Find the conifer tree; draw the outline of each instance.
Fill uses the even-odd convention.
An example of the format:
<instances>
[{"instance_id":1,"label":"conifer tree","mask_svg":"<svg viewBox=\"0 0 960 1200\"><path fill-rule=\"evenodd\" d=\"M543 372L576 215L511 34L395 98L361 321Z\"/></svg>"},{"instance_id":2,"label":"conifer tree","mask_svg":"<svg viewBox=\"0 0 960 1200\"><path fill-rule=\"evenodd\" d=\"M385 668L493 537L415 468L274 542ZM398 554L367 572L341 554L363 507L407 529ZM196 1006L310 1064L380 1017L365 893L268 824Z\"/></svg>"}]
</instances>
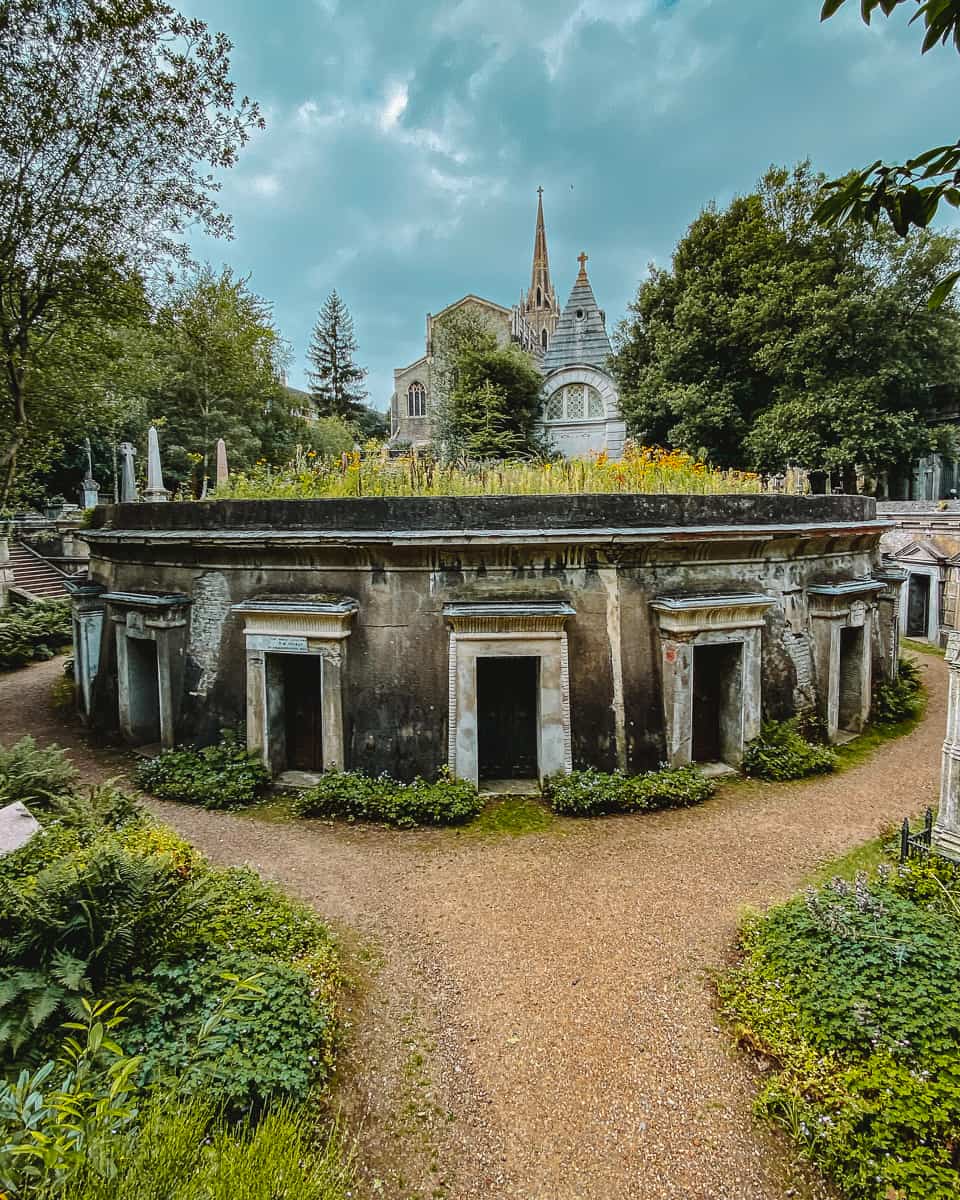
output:
<instances>
[{"instance_id":1,"label":"conifer tree","mask_svg":"<svg viewBox=\"0 0 960 1200\"><path fill-rule=\"evenodd\" d=\"M307 373L317 416L333 416L348 420L354 420L361 416L367 393L362 385L367 371L356 365L353 357L357 349L352 317L335 289L324 303L313 331L307 357L314 368Z\"/></svg>"}]
</instances>

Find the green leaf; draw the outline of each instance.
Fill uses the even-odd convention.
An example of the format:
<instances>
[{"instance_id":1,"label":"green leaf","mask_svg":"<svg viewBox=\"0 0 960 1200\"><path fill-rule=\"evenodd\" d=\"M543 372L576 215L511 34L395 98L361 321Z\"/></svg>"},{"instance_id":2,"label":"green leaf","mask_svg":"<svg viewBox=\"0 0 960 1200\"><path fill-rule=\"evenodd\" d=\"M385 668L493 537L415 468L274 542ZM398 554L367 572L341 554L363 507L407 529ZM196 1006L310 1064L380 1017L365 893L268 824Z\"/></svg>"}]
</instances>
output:
<instances>
[{"instance_id":1,"label":"green leaf","mask_svg":"<svg viewBox=\"0 0 960 1200\"><path fill-rule=\"evenodd\" d=\"M938 310L950 295L960 277L960 269L949 274L936 285L927 302L927 306L930 311Z\"/></svg>"}]
</instances>

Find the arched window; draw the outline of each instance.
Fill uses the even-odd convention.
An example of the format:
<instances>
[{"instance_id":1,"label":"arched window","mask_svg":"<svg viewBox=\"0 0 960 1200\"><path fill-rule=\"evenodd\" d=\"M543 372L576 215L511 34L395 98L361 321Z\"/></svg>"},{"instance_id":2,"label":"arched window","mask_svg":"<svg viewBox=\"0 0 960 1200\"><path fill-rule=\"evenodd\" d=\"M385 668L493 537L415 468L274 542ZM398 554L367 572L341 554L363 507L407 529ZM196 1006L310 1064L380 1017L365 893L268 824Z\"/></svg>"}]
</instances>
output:
<instances>
[{"instance_id":1,"label":"arched window","mask_svg":"<svg viewBox=\"0 0 960 1200\"><path fill-rule=\"evenodd\" d=\"M544 420L548 422L555 421L565 421L569 422L605 419L605 410L602 398L596 389L586 384L571 384L554 392L548 399L544 411Z\"/></svg>"},{"instance_id":2,"label":"arched window","mask_svg":"<svg viewBox=\"0 0 960 1200\"><path fill-rule=\"evenodd\" d=\"M423 384L418 381L414 381L408 388L407 397L407 401L408 417L422 417L426 415L426 393Z\"/></svg>"},{"instance_id":3,"label":"arched window","mask_svg":"<svg viewBox=\"0 0 960 1200\"><path fill-rule=\"evenodd\" d=\"M541 331L541 340L542 348L544 351L547 349L548 339L548 334L546 328Z\"/></svg>"},{"instance_id":4,"label":"arched window","mask_svg":"<svg viewBox=\"0 0 960 1200\"><path fill-rule=\"evenodd\" d=\"M536 304L538 308L542 307L542 293L541 288L542 287L538 286L536 296Z\"/></svg>"}]
</instances>

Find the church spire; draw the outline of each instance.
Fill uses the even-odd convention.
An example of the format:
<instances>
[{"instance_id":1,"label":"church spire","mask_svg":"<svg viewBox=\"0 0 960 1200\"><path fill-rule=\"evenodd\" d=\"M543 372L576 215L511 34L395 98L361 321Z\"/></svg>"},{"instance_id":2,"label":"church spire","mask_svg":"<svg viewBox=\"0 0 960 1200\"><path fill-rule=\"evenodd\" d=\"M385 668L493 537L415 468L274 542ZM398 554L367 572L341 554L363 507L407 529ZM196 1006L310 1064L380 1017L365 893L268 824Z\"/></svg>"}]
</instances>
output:
<instances>
[{"instance_id":1,"label":"church spire","mask_svg":"<svg viewBox=\"0 0 960 1200\"><path fill-rule=\"evenodd\" d=\"M550 274L542 199L543 187L538 187L538 202L531 282L524 306L524 317L537 334L545 351L552 336L559 317L559 310Z\"/></svg>"}]
</instances>

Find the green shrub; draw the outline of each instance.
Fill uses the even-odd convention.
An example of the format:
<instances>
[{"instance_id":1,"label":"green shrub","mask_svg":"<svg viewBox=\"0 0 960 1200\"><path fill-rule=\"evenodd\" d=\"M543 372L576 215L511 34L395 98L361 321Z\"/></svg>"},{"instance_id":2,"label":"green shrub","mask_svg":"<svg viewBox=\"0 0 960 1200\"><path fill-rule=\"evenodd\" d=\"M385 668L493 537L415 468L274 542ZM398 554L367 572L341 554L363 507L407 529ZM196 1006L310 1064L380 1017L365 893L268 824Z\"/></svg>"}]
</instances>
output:
<instances>
[{"instance_id":1,"label":"green shrub","mask_svg":"<svg viewBox=\"0 0 960 1200\"><path fill-rule=\"evenodd\" d=\"M384 775L374 778L358 772L327 772L313 788L301 794L295 805L298 815L385 823L400 828L410 828L420 825L458 825L469 821L481 811L483 803L476 788L468 782L453 778L445 768L435 783L418 778L406 785Z\"/></svg>"},{"instance_id":2,"label":"green shrub","mask_svg":"<svg viewBox=\"0 0 960 1200\"><path fill-rule=\"evenodd\" d=\"M783 722L770 721L763 724L760 735L748 743L745 749L742 766L745 774L770 781L785 781L798 779L817 774L830 773L836 769L837 756L831 748L808 741L803 735L797 717Z\"/></svg>"},{"instance_id":3,"label":"green shrub","mask_svg":"<svg viewBox=\"0 0 960 1200\"><path fill-rule=\"evenodd\" d=\"M146 1016L133 1022L127 1043L144 1059L144 1081L171 1075L179 1076L187 1091L201 1090L233 1115L259 1113L271 1100L305 1101L313 1088L324 1081L332 1068L335 1026L332 1004L316 996L309 972L250 950L240 953L160 964L143 976ZM224 1014L214 1038L203 1039L205 1025L222 1004L225 976L250 980L257 990Z\"/></svg>"},{"instance_id":4,"label":"green shrub","mask_svg":"<svg viewBox=\"0 0 960 1200\"><path fill-rule=\"evenodd\" d=\"M51 658L58 650L70 645L73 636L70 601L40 602L17 608L12 608L0 613L0 669L10 669L21 666L29 662Z\"/></svg>"},{"instance_id":5,"label":"green shrub","mask_svg":"<svg viewBox=\"0 0 960 1200\"><path fill-rule=\"evenodd\" d=\"M874 689L871 717L876 724L890 725L913 719L919 715L923 707L923 687L919 669L913 661L900 657L897 678L892 681L880 681Z\"/></svg>"},{"instance_id":6,"label":"green shrub","mask_svg":"<svg viewBox=\"0 0 960 1200\"><path fill-rule=\"evenodd\" d=\"M59 797L73 794L78 778L77 771L67 758L64 750L56 746L39 747L30 735L7 747L0 746L0 807L19 800L34 812L49 809Z\"/></svg>"},{"instance_id":7,"label":"green shrub","mask_svg":"<svg viewBox=\"0 0 960 1200\"><path fill-rule=\"evenodd\" d=\"M239 808L253 803L268 785L270 776L262 761L250 753L231 730L223 730L220 743L198 750L183 748L164 752L139 764L136 773L137 784L159 798L179 801L214 809Z\"/></svg>"},{"instance_id":8,"label":"green shrub","mask_svg":"<svg viewBox=\"0 0 960 1200\"><path fill-rule=\"evenodd\" d=\"M544 782L544 793L553 811L558 814L570 816L590 816L614 813L626 813L697 805L709 799L715 791L715 785L691 765L662 769L632 776L618 771L609 774L592 769L551 776Z\"/></svg>"},{"instance_id":9,"label":"green shrub","mask_svg":"<svg viewBox=\"0 0 960 1200\"><path fill-rule=\"evenodd\" d=\"M906 882L882 872L872 883L862 872L853 884L837 879L769 912L746 927L743 965L721 984L721 996L742 1041L761 1052L775 1067L760 1091L758 1111L787 1128L803 1150L851 1200L881 1200L889 1196L944 1200L957 1196L960 1183L960 942L957 918L910 900L910 893L941 892L922 878L928 868L913 863Z\"/></svg>"}]
</instances>

